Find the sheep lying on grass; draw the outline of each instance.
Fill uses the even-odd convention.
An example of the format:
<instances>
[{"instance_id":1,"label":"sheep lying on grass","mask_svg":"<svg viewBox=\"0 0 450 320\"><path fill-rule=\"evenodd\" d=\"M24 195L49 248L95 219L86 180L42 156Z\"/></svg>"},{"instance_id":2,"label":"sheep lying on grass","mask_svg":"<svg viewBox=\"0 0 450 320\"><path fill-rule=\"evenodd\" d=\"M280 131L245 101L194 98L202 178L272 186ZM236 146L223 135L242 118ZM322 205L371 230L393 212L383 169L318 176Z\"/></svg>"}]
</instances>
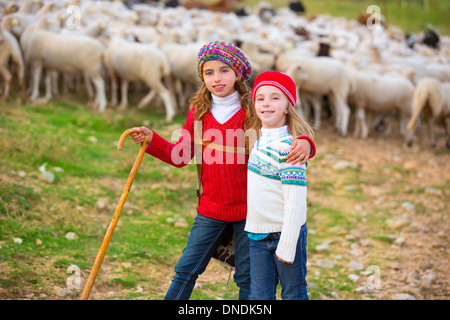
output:
<instances>
[{"instance_id":1,"label":"sheep lying on grass","mask_svg":"<svg viewBox=\"0 0 450 320\"><path fill-rule=\"evenodd\" d=\"M436 146L434 130L434 126L437 119L442 118L444 121L446 132L448 137L446 142L447 148L450 148L450 83L441 83L434 78L426 77L419 82L414 92L412 109L413 112L407 127L409 133L408 142L408 146L412 146L414 137L414 128L421 113L429 118L430 138L431 136L430 143L432 147Z\"/></svg>"}]
</instances>

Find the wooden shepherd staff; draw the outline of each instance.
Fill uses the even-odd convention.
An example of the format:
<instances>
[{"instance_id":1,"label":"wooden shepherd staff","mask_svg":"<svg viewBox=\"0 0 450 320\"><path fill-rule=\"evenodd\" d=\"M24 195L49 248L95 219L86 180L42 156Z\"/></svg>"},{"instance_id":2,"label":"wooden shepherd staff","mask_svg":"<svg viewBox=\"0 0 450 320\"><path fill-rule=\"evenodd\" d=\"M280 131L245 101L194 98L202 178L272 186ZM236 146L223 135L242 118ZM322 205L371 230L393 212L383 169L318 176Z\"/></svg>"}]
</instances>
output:
<instances>
[{"instance_id":1,"label":"wooden shepherd staff","mask_svg":"<svg viewBox=\"0 0 450 320\"><path fill-rule=\"evenodd\" d=\"M87 300L89 296L97 275L101 266L113 233L118 221L135 176L144 156L146 147L146 139L144 135L144 140L141 144L140 150L136 160L132 168L128 178L124 189L111 221L104 238L98 254L96 258L88 279L86 283L83 291L81 296L81 300ZM133 129L127 129L121 136L118 143L118 149L122 150L124 141L126 137L132 133L137 132Z\"/></svg>"}]
</instances>

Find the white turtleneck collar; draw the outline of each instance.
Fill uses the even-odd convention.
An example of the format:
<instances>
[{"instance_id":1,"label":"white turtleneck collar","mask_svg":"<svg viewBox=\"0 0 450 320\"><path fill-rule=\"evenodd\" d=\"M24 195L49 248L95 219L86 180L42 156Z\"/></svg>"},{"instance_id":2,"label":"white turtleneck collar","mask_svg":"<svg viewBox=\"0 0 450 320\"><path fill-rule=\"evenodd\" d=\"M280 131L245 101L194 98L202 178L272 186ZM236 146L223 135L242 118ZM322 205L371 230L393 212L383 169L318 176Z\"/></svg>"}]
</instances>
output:
<instances>
[{"instance_id":1,"label":"white turtleneck collar","mask_svg":"<svg viewBox=\"0 0 450 320\"><path fill-rule=\"evenodd\" d=\"M263 128L262 126L261 130L260 143L265 143L276 138L280 137L284 135L288 135L289 134L287 124L283 126L278 128L270 128L272 129Z\"/></svg>"},{"instance_id":2,"label":"white turtleneck collar","mask_svg":"<svg viewBox=\"0 0 450 320\"><path fill-rule=\"evenodd\" d=\"M216 121L222 124L229 120L236 112L240 110L241 106L240 101L240 97L237 91L236 91L231 94L225 97L219 97L212 94L212 107L211 111Z\"/></svg>"}]
</instances>

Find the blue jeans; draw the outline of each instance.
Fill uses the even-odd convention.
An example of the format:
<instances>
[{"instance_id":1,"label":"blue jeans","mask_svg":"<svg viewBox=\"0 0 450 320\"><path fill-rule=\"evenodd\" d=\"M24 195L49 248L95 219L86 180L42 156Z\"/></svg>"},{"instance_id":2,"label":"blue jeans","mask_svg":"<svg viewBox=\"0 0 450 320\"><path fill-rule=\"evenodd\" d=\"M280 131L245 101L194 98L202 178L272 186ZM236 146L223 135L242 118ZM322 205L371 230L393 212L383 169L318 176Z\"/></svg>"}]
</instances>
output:
<instances>
[{"instance_id":1,"label":"blue jeans","mask_svg":"<svg viewBox=\"0 0 450 320\"><path fill-rule=\"evenodd\" d=\"M248 300L250 292L250 273L249 250L249 240L247 234L244 230L245 224L245 220L242 221L230 222L213 219L197 214L188 239L187 244L178 263L175 267L175 274L164 300L189 300L198 275L203 273L216 250L228 232L233 231L235 239L235 267L234 280L239 288L239 300Z\"/></svg>"},{"instance_id":2,"label":"blue jeans","mask_svg":"<svg viewBox=\"0 0 450 320\"><path fill-rule=\"evenodd\" d=\"M305 223L301 228L297 244L296 254L293 264L284 263L278 260L275 253L279 240L280 233L272 233L267 238L257 241L250 238L250 250L251 300L276 300L276 288L279 280L282 287L281 296L283 300L309 300L306 288L306 277L307 269L306 265L307 259L306 249L307 241L307 229Z\"/></svg>"}]
</instances>

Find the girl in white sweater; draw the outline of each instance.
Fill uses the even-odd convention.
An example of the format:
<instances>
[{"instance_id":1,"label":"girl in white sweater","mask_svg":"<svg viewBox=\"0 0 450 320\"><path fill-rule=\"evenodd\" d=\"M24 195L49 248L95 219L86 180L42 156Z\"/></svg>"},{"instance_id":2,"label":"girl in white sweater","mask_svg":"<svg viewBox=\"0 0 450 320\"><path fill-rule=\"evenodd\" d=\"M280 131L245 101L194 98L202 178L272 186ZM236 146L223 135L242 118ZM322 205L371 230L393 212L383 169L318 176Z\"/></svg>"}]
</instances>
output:
<instances>
[{"instance_id":1,"label":"girl in white sweater","mask_svg":"<svg viewBox=\"0 0 450 320\"><path fill-rule=\"evenodd\" d=\"M279 280L282 287L281 298L287 300L309 299L306 288L306 237L307 233L306 222L306 165L293 164L286 162L286 155L290 152L292 142L296 137L304 134L313 137L313 132L309 125L295 112L296 94L295 84L290 77L280 72L270 71L261 74L256 78L252 92L252 97L257 117L251 126L259 137L252 149L248 165L247 203L248 209L245 229L250 239L250 298L256 300L275 300L276 288Z\"/></svg>"}]
</instances>

